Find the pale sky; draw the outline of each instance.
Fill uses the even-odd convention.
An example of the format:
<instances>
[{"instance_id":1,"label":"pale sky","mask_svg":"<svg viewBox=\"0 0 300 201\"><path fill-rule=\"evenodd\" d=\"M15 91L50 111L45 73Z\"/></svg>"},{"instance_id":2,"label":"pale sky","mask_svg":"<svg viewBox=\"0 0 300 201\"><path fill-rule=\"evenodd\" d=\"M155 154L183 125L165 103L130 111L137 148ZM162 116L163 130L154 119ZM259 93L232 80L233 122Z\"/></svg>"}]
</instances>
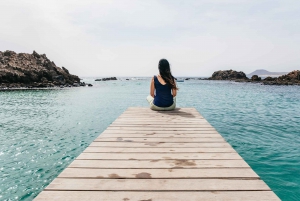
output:
<instances>
[{"instance_id":1,"label":"pale sky","mask_svg":"<svg viewBox=\"0 0 300 201\"><path fill-rule=\"evenodd\" d=\"M35 50L40 54L44 53L59 66L65 66L71 73L81 76L151 76L157 73L157 67L159 59L164 58L168 59L174 76L210 76L214 71L231 69L250 73L257 69L265 69L271 71L288 72L300 68L300 0L284 0L280 1L272 0L185 0L121 0L117 1L109 0L51 0L47 1L35 0L0 0L0 51L10 50L29 53Z\"/></svg>"}]
</instances>

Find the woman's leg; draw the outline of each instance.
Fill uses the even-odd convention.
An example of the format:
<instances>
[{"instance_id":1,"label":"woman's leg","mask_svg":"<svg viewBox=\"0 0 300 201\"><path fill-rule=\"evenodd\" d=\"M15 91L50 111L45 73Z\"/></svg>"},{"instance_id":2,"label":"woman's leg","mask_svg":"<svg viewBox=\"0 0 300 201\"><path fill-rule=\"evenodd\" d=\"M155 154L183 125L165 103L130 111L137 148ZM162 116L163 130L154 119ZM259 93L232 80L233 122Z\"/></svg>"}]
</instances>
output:
<instances>
[{"instance_id":1,"label":"woman's leg","mask_svg":"<svg viewBox=\"0 0 300 201\"><path fill-rule=\"evenodd\" d=\"M173 104L171 106L167 107L159 107L153 104L154 97L153 99L153 97L149 95L147 98L147 102L148 101L150 105L150 109L157 111L173 110L176 108L176 98L173 99Z\"/></svg>"},{"instance_id":2,"label":"woman's leg","mask_svg":"<svg viewBox=\"0 0 300 201\"><path fill-rule=\"evenodd\" d=\"M146 98L150 105L154 103L153 102L154 98L150 95L148 95L147 98Z\"/></svg>"}]
</instances>

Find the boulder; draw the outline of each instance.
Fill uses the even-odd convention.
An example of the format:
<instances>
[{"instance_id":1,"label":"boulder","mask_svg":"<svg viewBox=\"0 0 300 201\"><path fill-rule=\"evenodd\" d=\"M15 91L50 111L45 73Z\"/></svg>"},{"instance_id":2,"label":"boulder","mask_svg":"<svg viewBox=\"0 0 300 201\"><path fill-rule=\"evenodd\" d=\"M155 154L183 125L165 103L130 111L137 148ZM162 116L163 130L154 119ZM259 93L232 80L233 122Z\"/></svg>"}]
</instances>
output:
<instances>
[{"instance_id":1,"label":"boulder","mask_svg":"<svg viewBox=\"0 0 300 201\"><path fill-rule=\"evenodd\" d=\"M252 81L261 81L261 77L260 77L257 75L253 75L251 78Z\"/></svg>"}]
</instances>

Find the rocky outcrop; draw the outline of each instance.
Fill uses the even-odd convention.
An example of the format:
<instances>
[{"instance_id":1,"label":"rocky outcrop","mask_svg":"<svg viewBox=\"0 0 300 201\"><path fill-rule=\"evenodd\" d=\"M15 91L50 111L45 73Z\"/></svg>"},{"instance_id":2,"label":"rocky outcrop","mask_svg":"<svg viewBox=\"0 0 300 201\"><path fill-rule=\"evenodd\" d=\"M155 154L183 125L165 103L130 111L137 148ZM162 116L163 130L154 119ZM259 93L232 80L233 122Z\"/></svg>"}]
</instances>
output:
<instances>
[{"instance_id":1,"label":"rocky outcrop","mask_svg":"<svg viewBox=\"0 0 300 201\"><path fill-rule=\"evenodd\" d=\"M117 78L115 77L111 77L107 78L97 79L94 81L106 81L113 80L117 80Z\"/></svg>"},{"instance_id":2,"label":"rocky outcrop","mask_svg":"<svg viewBox=\"0 0 300 201\"><path fill-rule=\"evenodd\" d=\"M300 70L296 70L284 75L280 76L277 78L268 77L263 80L263 84L268 85L300 85Z\"/></svg>"},{"instance_id":3,"label":"rocky outcrop","mask_svg":"<svg viewBox=\"0 0 300 201\"><path fill-rule=\"evenodd\" d=\"M220 71L222 70L214 72L210 78L207 79L210 80L248 80L248 79L245 73L241 71L240 72L232 70L230 70Z\"/></svg>"},{"instance_id":4,"label":"rocky outcrop","mask_svg":"<svg viewBox=\"0 0 300 201\"><path fill-rule=\"evenodd\" d=\"M238 82L247 82L260 83L266 85L300 85L300 71L298 70L293 71L285 75L284 75L277 77L266 77L266 78L262 80L258 75L253 75L250 79L246 77L245 73L231 70L228 70L224 71L218 71L214 72L212 76L206 80L232 80Z\"/></svg>"},{"instance_id":5,"label":"rocky outcrop","mask_svg":"<svg viewBox=\"0 0 300 201\"><path fill-rule=\"evenodd\" d=\"M52 61L47 58L45 54L41 54L41 55L34 51L32 54L22 53L18 54L12 51L0 52L0 87L13 87L17 88L24 87L32 88L30 87L40 87L69 86L80 85L80 79L78 76L70 74L68 70L64 67L60 68Z\"/></svg>"}]
</instances>

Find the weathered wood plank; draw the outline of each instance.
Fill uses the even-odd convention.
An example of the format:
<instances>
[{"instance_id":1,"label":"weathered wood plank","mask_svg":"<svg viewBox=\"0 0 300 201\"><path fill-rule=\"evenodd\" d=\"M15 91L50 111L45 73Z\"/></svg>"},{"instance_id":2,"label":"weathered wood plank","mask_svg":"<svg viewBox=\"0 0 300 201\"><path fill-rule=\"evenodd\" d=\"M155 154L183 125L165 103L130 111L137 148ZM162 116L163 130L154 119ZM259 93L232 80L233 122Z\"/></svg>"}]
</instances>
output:
<instances>
[{"instance_id":1,"label":"weathered wood plank","mask_svg":"<svg viewBox=\"0 0 300 201\"><path fill-rule=\"evenodd\" d=\"M113 160L154 160L161 159L159 160L166 159L178 159L183 160L198 159L211 159L220 160L229 159L234 160L239 159L237 160L243 159L236 153L192 153L194 154L188 153L108 153L110 154L104 153L82 153L76 158L83 160L83 159L94 160L112 159Z\"/></svg>"},{"instance_id":2,"label":"weathered wood plank","mask_svg":"<svg viewBox=\"0 0 300 201\"><path fill-rule=\"evenodd\" d=\"M214 128L211 125L207 124L199 124L187 125L183 124L179 125L178 124L170 125L169 124L163 125L147 124L149 125L142 124L140 125L136 124L134 125L124 124L111 124L110 127L140 127L145 128L147 125L147 128Z\"/></svg>"},{"instance_id":3,"label":"weathered wood plank","mask_svg":"<svg viewBox=\"0 0 300 201\"><path fill-rule=\"evenodd\" d=\"M158 119L148 118L143 118L141 119L137 117L138 118L123 118L119 117L113 122L133 122L131 123L138 122L147 122L152 123L160 122L160 123L162 122ZM204 119L191 118L187 119L188 118L169 119L170 118L166 119L165 117L164 122L167 123L182 123L180 124L189 123L205 122L209 122Z\"/></svg>"},{"instance_id":4,"label":"weathered wood plank","mask_svg":"<svg viewBox=\"0 0 300 201\"><path fill-rule=\"evenodd\" d=\"M151 119L152 118L156 119L157 118L168 117L174 119L174 118L181 119L193 118L200 119L204 119L204 117L198 113L199 114L195 113L159 113L161 114L157 113L156 114L152 113L145 113L141 114L135 113L128 114L130 113L125 114L123 113L122 115L117 118L127 118L129 117L136 118L138 117Z\"/></svg>"},{"instance_id":5,"label":"weathered wood plank","mask_svg":"<svg viewBox=\"0 0 300 201\"><path fill-rule=\"evenodd\" d=\"M271 189L261 180L245 180L223 179L69 179L57 178L44 189L46 190L93 190L104 191L108 190L115 191L178 191L208 191L249 190L258 190L265 191Z\"/></svg>"},{"instance_id":6,"label":"weathered wood plank","mask_svg":"<svg viewBox=\"0 0 300 201\"><path fill-rule=\"evenodd\" d=\"M145 123L137 124L129 124L127 123L123 124L117 123L113 123L109 125L111 126L110 127L141 127L139 126L146 127L151 127L149 128L155 127L162 128L160 127L169 128L198 128L213 127L210 124L206 123L188 124L155 124L143 124Z\"/></svg>"},{"instance_id":7,"label":"weathered wood plank","mask_svg":"<svg viewBox=\"0 0 300 201\"><path fill-rule=\"evenodd\" d=\"M117 119L120 119L133 118L133 119L137 118L142 119L142 118L146 119L153 118L156 120L159 119L164 119L168 118L173 119L189 119L193 118L200 119L204 119L204 117L200 115L194 114L179 114L181 115L175 114L147 114L141 115L131 114L133 115L128 114L124 114Z\"/></svg>"},{"instance_id":8,"label":"weathered wood plank","mask_svg":"<svg viewBox=\"0 0 300 201\"><path fill-rule=\"evenodd\" d=\"M106 130L102 133L124 133L141 134L210 134L212 133L221 135L215 130L210 130L202 131L204 130L194 131L183 131L185 130L177 131L154 131L150 130L146 131L140 130L137 131L133 130Z\"/></svg>"},{"instance_id":9,"label":"weathered wood plank","mask_svg":"<svg viewBox=\"0 0 300 201\"><path fill-rule=\"evenodd\" d=\"M152 169L163 168L161 169L170 168L208 168L247 168L250 166L243 160L185 160L165 160L167 159L161 160L83 160L75 159L68 167L75 168L114 168L112 169L121 168L148 168Z\"/></svg>"},{"instance_id":10,"label":"weathered wood plank","mask_svg":"<svg viewBox=\"0 0 300 201\"><path fill-rule=\"evenodd\" d=\"M176 148L191 147L197 148L206 147L210 148L217 147L231 147L229 144L224 141L224 142L220 143L222 142L215 143L213 142L209 143L203 142L205 143L198 143L200 142L194 143L175 143L155 142L149 142L145 143L135 142L127 143L129 142L92 142L90 146L92 147L96 146L97 147L166 147L173 148L178 147Z\"/></svg>"},{"instance_id":11,"label":"weathered wood plank","mask_svg":"<svg viewBox=\"0 0 300 201\"><path fill-rule=\"evenodd\" d=\"M175 113L176 114L191 114L189 113L201 114L195 110L187 110L183 111L185 110L178 111L180 110L166 111L160 111L146 110L142 111L142 110L135 111L129 110L127 110L122 113L122 114L131 113L142 115L145 114L171 114Z\"/></svg>"},{"instance_id":12,"label":"weathered wood plank","mask_svg":"<svg viewBox=\"0 0 300 201\"><path fill-rule=\"evenodd\" d=\"M196 131L201 130L199 131L208 130L214 130L216 129L212 127L208 127L192 128L158 128L152 127L154 128L148 127L124 127L118 126L120 127L108 127L107 130L143 130L160 131Z\"/></svg>"},{"instance_id":13,"label":"weathered wood plank","mask_svg":"<svg viewBox=\"0 0 300 201\"><path fill-rule=\"evenodd\" d=\"M114 142L118 141L129 142L183 142L187 143L194 142L222 142L225 140L221 137L217 138L135 138L115 137L111 137L103 138L105 137L100 137L93 140L96 142Z\"/></svg>"},{"instance_id":14,"label":"weathered wood plank","mask_svg":"<svg viewBox=\"0 0 300 201\"><path fill-rule=\"evenodd\" d=\"M114 137L133 138L222 138L222 136L218 134L134 134L128 133L130 134L122 133L102 133L97 139L101 138L105 138L110 137L108 138Z\"/></svg>"},{"instance_id":15,"label":"weathered wood plank","mask_svg":"<svg viewBox=\"0 0 300 201\"><path fill-rule=\"evenodd\" d=\"M227 191L199 192L195 191L191 193L192 192L156 192L152 191L150 192L114 191L44 191L34 200L39 201L50 201L54 200L73 201L99 201L101 198L101 201L210 201L214 200L223 201L256 201L260 200L269 201L279 201L280 199L271 191Z\"/></svg>"},{"instance_id":16,"label":"weathered wood plank","mask_svg":"<svg viewBox=\"0 0 300 201\"><path fill-rule=\"evenodd\" d=\"M233 148L229 147L230 148L134 148L130 147L126 148L118 147L93 147L89 146L83 151L86 153L90 152L109 153L115 152L116 153L165 153L208 153L215 152L219 153L236 152Z\"/></svg>"},{"instance_id":17,"label":"weathered wood plank","mask_svg":"<svg viewBox=\"0 0 300 201\"><path fill-rule=\"evenodd\" d=\"M192 178L196 179L203 178L228 178L251 179L259 179L258 175L250 168L239 169L235 168L229 169L97 169L75 168L66 168L57 178L82 178L89 179L87 178L102 179L114 179L118 178L129 179L129 178L136 179L160 179L175 178L173 179L179 178L183 179Z\"/></svg>"}]
</instances>

